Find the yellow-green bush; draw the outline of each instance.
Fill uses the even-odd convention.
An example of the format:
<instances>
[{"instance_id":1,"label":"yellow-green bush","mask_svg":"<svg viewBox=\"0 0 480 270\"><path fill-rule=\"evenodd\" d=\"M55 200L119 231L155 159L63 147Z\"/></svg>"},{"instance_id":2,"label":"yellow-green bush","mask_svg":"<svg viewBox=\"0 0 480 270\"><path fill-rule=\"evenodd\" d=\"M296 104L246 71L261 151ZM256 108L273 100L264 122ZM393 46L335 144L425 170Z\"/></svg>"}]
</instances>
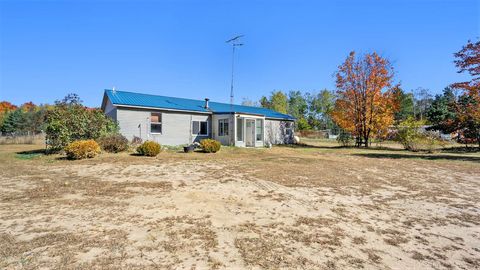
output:
<instances>
[{"instance_id":1,"label":"yellow-green bush","mask_svg":"<svg viewBox=\"0 0 480 270\"><path fill-rule=\"evenodd\" d=\"M204 139L200 141L200 146L203 150L204 152L209 153L215 153L219 151L221 147L221 143L218 141L211 139Z\"/></svg>"},{"instance_id":2,"label":"yellow-green bush","mask_svg":"<svg viewBox=\"0 0 480 270\"><path fill-rule=\"evenodd\" d=\"M439 135L432 131L426 131L421 128L425 125L425 121L416 121L413 117L409 117L398 125L397 139L404 147L407 150L416 152L417 151L427 151L431 153L439 148L444 146L444 142L441 141Z\"/></svg>"},{"instance_id":3,"label":"yellow-green bush","mask_svg":"<svg viewBox=\"0 0 480 270\"><path fill-rule=\"evenodd\" d=\"M68 159L79 159L92 158L96 156L101 152L100 147L96 141L92 140L79 140L71 143L67 145L64 149Z\"/></svg>"},{"instance_id":4,"label":"yellow-green bush","mask_svg":"<svg viewBox=\"0 0 480 270\"><path fill-rule=\"evenodd\" d=\"M141 155L148 156L156 156L160 153L161 149L161 145L159 143L152 141L146 141L137 147L137 153Z\"/></svg>"}]
</instances>

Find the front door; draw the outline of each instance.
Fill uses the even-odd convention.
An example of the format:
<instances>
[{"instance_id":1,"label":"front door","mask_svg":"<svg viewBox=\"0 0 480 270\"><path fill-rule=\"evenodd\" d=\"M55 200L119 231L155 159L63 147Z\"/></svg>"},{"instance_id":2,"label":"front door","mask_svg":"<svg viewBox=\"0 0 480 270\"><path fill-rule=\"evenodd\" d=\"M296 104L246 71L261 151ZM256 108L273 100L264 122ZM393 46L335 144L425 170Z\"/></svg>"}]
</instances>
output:
<instances>
[{"instance_id":1,"label":"front door","mask_svg":"<svg viewBox=\"0 0 480 270\"><path fill-rule=\"evenodd\" d=\"M248 147L255 147L255 120L250 119L246 119L246 132L245 145Z\"/></svg>"}]
</instances>

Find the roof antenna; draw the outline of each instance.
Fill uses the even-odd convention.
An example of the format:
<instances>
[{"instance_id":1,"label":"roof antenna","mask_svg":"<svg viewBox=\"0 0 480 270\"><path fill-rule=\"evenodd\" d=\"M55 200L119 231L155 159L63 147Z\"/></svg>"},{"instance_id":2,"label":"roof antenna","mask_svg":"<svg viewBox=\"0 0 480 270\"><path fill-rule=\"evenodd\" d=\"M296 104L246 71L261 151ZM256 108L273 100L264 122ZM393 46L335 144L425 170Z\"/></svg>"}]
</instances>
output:
<instances>
[{"instance_id":1,"label":"roof antenna","mask_svg":"<svg viewBox=\"0 0 480 270\"><path fill-rule=\"evenodd\" d=\"M233 84L234 80L234 64L235 48L238 46L243 46L244 44L239 42L241 41L239 39L245 35L239 35L226 41L226 43L230 43L232 46L232 60L231 79L230 99L230 108L231 112L233 112L234 94L234 88Z\"/></svg>"}]
</instances>

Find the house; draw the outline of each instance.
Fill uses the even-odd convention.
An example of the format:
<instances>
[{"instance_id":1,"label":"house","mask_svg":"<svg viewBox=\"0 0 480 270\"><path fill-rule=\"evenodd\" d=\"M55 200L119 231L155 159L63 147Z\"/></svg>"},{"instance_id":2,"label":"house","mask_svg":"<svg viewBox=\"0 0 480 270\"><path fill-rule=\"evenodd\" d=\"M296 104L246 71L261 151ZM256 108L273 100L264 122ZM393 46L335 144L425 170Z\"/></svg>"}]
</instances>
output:
<instances>
[{"instance_id":1,"label":"house","mask_svg":"<svg viewBox=\"0 0 480 270\"><path fill-rule=\"evenodd\" d=\"M244 147L262 147L269 144L284 144L293 142L294 122L295 118L269 109L250 106L234 105L209 101L209 99L197 100L112 90L105 90L101 109L110 117L118 122L121 134L131 140L136 136L144 140L152 140L164 145L182 145L200 141L201 139L212 138L219 141L224 145Z\"/></svg>"}]
</instances>

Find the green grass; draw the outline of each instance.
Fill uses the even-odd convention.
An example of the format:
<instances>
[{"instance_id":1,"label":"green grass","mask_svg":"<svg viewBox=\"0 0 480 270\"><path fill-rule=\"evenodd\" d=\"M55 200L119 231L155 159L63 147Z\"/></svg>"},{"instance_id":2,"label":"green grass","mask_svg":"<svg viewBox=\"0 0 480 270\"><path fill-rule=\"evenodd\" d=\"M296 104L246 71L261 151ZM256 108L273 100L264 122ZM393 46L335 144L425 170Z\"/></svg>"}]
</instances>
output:
<instances>
[{"instance_id":1,"label":"green grass","mask_svg":"<svg viewBox=\"0 0 480 270\"><path fill-rule=\"evenodd\" d=\"M30 160L36 158L37 158L43 155L44 154L38 153L23 153L21 154L17 154L14 156L18 159L23 160Z\"/></svg>"}]
</instances>

